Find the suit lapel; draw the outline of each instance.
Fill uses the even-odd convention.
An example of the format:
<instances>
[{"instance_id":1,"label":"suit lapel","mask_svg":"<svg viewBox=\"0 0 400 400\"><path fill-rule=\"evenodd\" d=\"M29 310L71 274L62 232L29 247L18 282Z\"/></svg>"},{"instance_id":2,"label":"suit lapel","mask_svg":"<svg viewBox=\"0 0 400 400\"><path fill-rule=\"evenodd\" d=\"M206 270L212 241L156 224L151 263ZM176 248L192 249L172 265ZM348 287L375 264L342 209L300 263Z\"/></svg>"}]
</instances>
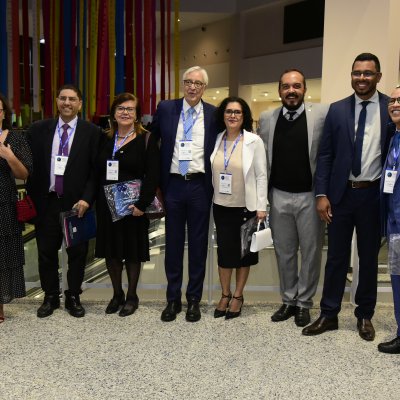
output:
<instances>
[{"instance_id":1,"label":"suit lapel","mask_svg":"<svg viewBox=\"0 0 400 400\"><path fill-rule=\"evenodd\" d=\"M347 108L348 118L347 116L348 132L349 138L352 145L352 151L353 153L355 134L355 96L353 95L348 98L348 102L350 102L350 106L349 107L346 103L345 107Z\"/></svg>"},{"instance_id":2,"label":"suit lapel","mask_svg":"<svg viewBox=\"0 0 400 400\"><path fill-rule=\"evenodd\" d=\"M314 116L312 110L312 104L308 102L305 106L306 120L308 136L308 145L309 157L311 154L311 150L313 141L314 125Z\"/></svg>"},{"instance_id":3,"label":"suit lapel","mask_svg":"<svg viewBox=\"0 0 400 400\"><path fill-rule=\"evenodd\" d=\"M254 146L250 144L254 141L254 139L251 134L250 134L246 131L244 131L243 144L242 157L242 161L244 178L246 178L248 172L252 163L252 162L254 155Z\"/></svg>"},{"instance_id":4,"label":"suit lapel","mask_svg":"<svg viewBox=\"0 0 400 400\"><path fill-rule=\"evenodd\" d=\"M383 95L379 92L378 91L379 97L380 116L381 122L381 152L383 155L385 151L386 135L387 135L389 119L388 114L387 104L386 100Z\"/></svg>"},{"instance_id":5,"label":"suit lapel","mask_svg":"<svg viewBox=\"0 0 400 400\"><path fill-rule=\"evenodd\" d=\"M48 162L46 162L46 171L49 177L50 176L51 166L52 149L54 136L56 129L58 120L49 120L48 128L44 138L44 160L48 160Z\"/></svg>"},{"instance_id":6,"label":"suit lapel","mask_svg":"<svg viewBox=\"0 0 400 400\"><path fill-rule=\"evenodd\" d=\"M70 147L69 152L68 161L66 166L66 170L67 170L69 166L77 156L82 146L81 146L83 138L84 133L82 130L82 126L81 121L82 120L78 119L76 127L72 144Z\"/></svg>"},{"instance_id":7,"label":"suit lapel","mask_svg":"<svg viewBox=\"0 0 400 400\"><path fill-rule=\"evenodd\" d=\"M272 116L272 117L269 122L270 125L268 129L270 133L268 137L268 159L270 160L271 166L272 164L273 144L276 125L280 114L282 113L282 107L279 108L273 111Z\"/></svg>"}]
</instances>

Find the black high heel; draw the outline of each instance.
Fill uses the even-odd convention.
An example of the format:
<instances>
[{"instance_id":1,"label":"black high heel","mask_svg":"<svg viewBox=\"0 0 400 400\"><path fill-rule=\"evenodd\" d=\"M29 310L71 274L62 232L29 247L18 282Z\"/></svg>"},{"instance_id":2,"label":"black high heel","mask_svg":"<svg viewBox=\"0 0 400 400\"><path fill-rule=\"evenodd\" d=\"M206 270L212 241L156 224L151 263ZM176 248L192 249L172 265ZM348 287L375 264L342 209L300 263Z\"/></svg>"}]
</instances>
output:
<instances>
[{"instance_id":1,"label":"black high heel","mask_svg":"<svg viewBox=\"0 0 400 400\"><path fill-rule=\"evenodd\" d=\"M218 318L222 317L226 315L226 310L228 309L230 301L231 301L232 297L232 293L230 293L227 295L226 295L222 293L221 298L222 299L223 299L227 298L228 300L227 306L226 306L225 310L220 310L216 308L214 311L214 318Z\"/></svg>"},{"instance_id":2,"label":"black high heel","mask_svg":"<svg viewBox=\"0 0 400 400\"><path fill-rule=\"evenodd\" d=\"M244 297L242 296L237 296L239 297L233 296L233 299L235 299L239 301L241 301L241 305L239 311L234 312L229 310L226 312L225 319L231 319L239 317L241 314L242 307L244 303Z\"/></svg>"}]
</instances>

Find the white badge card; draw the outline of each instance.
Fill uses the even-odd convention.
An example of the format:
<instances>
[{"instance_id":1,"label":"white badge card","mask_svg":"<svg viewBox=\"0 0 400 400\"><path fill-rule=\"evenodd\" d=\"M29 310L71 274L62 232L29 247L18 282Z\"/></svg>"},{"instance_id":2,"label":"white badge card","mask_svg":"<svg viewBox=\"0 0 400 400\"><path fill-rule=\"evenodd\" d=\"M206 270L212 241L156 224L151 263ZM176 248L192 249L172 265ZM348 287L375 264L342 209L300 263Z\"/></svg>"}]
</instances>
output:
<instances>
[{"instance_id":1,"label":"white badge card","mask_svg":"<svg viewBox=\"0 0 400 400\"><path fill-rule=\"evenodd\" d=\"M55 155L54 174L57 175L64 175L65 170L68 159L68 156Z\"/></svg>"},{"instance_id":2,"label":"white badge card","mask_svg":"<svg viewBox=\"0 0 400 400\"><path fill-rule=\"evenodd\" d=\"M385 171L385 175L383 192L386 193L392 194L396 180L397 175L397 171L395 170L388 169Z\"/></svg>"},{"instance_id":3,"label":"white badge card","mask_svg":"<svg viewBox=\"0 0 400 400\"><path fill-rule=\"evenodd\" d=\"M186 140L181 140L179 143L179 161L191 161L192 159L192 141Z\"/></svg>"},{"instance_id":4,"label":"white badge card","mask_svg":"<svg viewBox=\"0 0 400 400\"><path fill-rule=\"evenodd\" d=\"M118 180L119 166L119 161L117 160L107 160L106 163L106 179L109 181L116 180L114 181Z\"/></svg>"},{"instance_id":5,"label":"white badge card","mask_svg":"<svg viewBox=\"0 0 400 400\"><path fill-rule=\"evenodd\" d=\"M220 173L219 186L219 193L223 194L227 194L231 195L232 193L232 174L222 173Z\"/></svg>"}]
</instances>

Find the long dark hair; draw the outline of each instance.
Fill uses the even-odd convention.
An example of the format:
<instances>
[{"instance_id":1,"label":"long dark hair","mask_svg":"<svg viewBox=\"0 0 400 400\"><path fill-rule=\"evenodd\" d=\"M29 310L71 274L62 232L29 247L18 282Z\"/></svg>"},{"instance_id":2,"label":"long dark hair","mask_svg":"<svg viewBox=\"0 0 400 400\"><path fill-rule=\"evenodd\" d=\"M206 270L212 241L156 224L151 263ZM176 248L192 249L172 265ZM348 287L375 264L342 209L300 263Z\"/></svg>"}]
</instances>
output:
<instances>
[{"instance_id":1,"label":"long dark hair","mask_svg":"<svg viewBox=\"0 0 400 400\"><path fill-rule=\"evenodd\" d=\"M253 120L251 111L249 106L245 100L239 97L233 96L229 96L222 101L218 107L216 111L216 121L219 133L220 132L224 131L226 128L224 120L224 114L227 104L232 102L236 102L240 104L242 108L243 118L243 122L241 128L246 130L252 133L253 125Z\"/></svg>"},{"instance_id":2,"label":"long dark hair","mask_svg":"<svg viewBox=\"0 0 400 400\"><path fill-rule=\"evenodd\" d=\"M12 125L11 120L12 112L7 99L4 95L0 93L0 99L2 103L3 112L4 118L2 124L2 128L3 130L7 129L11 130L12 129Z\"/></svg>"}]
</instances>

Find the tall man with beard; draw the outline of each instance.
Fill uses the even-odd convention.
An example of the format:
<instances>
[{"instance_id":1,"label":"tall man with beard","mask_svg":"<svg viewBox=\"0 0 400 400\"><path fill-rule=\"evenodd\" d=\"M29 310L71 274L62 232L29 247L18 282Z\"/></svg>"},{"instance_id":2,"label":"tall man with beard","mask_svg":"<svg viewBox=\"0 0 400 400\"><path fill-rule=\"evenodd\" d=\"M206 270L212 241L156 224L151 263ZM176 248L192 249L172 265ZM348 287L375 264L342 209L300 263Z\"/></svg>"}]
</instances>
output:
<instances>
[{"instance_id":1,"label":"tall man with beard","mask_svg":"<svg viewBox=\"0 0 400 400\"><path fill-rule=\"evenodd\" d=\"M302 72L292 68L282 74L279 81L279 93L283 106L275 110L263 112L260 117L259 133L266 145L269 175L270 224L272 231L280 279L280 291L283 304L271 317L273 322L284 321L294 315L296 326L306 326L310 321L309 309L313 306L312 299L316 291L320 273L324 224L320 220L315 210L315 198L312 190L319 142L328 106L303 102L306 91L306 81ZM298 269L298 252L300 246L302 268Z\"/></svg>"},{"instance_id":2,"label":"tall man with beard","mask_svg":"<svg viewBox=\"0 0 400 400\"><path fill-rule=\"evenodd\" d=\"M359 281L355 297L357 326L361 338L370 342L375 336L375 331L371 321L376 303L377 291L377 261L380 244L380 203L379 185L383 162L387 152L388 124L389 120L387 103L389 98L377 91L376 87L381 78L380 63L375 55L363 52L354 59L351 74L351 84L355 93L348 97L331 105L327 115L318 156L315 184L315 193L317 197L317 210L321 219L328 223L328 250L322 299L320 304L321 312L320 317L311 325L303 329L303 335L318 335L330 330L338 330L338 315L340 311L350 259L352 237L354 228L356 229L359 261Z\"/></svg>"}]
</instances>

